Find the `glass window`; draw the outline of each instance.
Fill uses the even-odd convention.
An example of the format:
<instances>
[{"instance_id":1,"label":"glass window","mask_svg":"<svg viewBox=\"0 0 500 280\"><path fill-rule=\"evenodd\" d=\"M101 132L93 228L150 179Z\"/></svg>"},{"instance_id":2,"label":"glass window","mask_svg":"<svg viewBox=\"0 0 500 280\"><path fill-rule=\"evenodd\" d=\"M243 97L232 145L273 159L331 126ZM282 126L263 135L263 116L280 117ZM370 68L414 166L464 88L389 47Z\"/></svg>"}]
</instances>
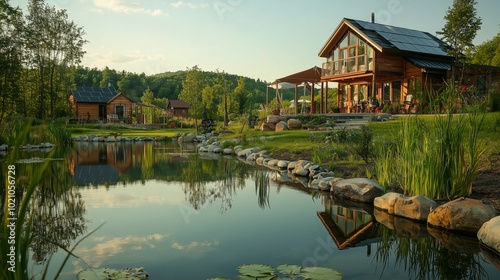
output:
<instances>
[{"instance_id":1,"label":"glass window","mask_svg":"<svg viewBox=\"0 0 500 280\"><path fill-rule=\"evenodd\" d=\"M388 103L390 100L390 85L392 84L385 82L387 83L383 83L383 100L381 100L385 103Z\"/></svg>"},{"instance_id":2,"label":"glass window","mask_svg":"<svg viewBox=\"0 0 500 280\"><path fill-rule=\"evenodd\" d=\"M367 85L361 85L360 88L360 93L359 97L360 101L366 101L367 95Z\"/></svg>"},{"instance_id":3,"label":"glass window","mask_svg":"<svg viewBox=\"0 0 500 280\"><path fill-rule=\"evenodd\" d=\"M354 47L350 47L349 50L349 57L355 57L356 55L356 48Z\"/></svg>"},{"instance_id":4,"label":"glass window","mask_svg":"<svg viewBox=\"0 0 500 280\"><path fill-rule=\"evenodd\" d=\"M339 56L339 50L340 49L336 48L334 50L333 56L334 60L338 60L339 59L338 54Z\"/></svg>"},{"instance_id":5,"label":"glass window","mask_svg":"<svg viewBox=\"0 0 500 280\"><path fill-rule=\"evenodd\" d=\"M364 55L365 53L365 43L363 41L359 40L358 51L358 55Z\"/></svg>"},{"instance_id":6,"label":"glass window","mask_svg":"<svg viewBox=\"0 0 500 280\"><path fill-rule=\"evenodd\" d=\"M400 103L401 97L401 81L395 81L393 82L392 83L392 102L395 103Z\"/></svg>"},{"instance_id":7,"label":"glass window","mask_svg":"<svg viewBox=\"0 0 500 280\"><path fill-rule=\"evenodd\" d=\"M478 76L477 79L477 91L482 93L485 92L486 92L486 76Z\"/></svg>"},{"instance_id":8,"label":"glass window","mask_svg":"<svg viewBox=\"0 0 500 280\"><path fill-rule=\"evenodd\" d=\"M357 43L357 38L353 33L349 32L349 45L356 45Z\"/></svg>"},{"instance_id":9,"label":"glass window","mask_svg":"<svg viewBox=\"0 0 500 280\"><path fill-rule=\"evenodd\" d=\"M347 47L348 45L348 36L346 35L342 40L340 44L340 48Z\"/></svg>"}]
</instances>

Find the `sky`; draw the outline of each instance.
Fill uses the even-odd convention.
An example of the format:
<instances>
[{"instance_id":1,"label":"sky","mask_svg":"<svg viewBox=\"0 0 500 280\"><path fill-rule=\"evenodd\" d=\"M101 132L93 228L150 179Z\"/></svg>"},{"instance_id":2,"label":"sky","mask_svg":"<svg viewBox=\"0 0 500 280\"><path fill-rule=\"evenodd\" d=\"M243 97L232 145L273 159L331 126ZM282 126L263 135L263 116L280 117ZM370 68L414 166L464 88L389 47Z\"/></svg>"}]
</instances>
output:
<instances>
[{"instance_id":1,"label":"sky","mask_svg":"<svg viewBox=\"0 0 500 280\"><path fill-rule=\"evenodd\" d=\"M375 22L424 31L434 35L445 25L444 16L454 0L352 0L348 1L330 0L131 0L44 0L48 4L67 11L70 20L84 28L88 42L84 47L86 53L82 62L82 66L102 69L106 66L112 69L150 75L171 71L185 70L196 65L206 71L221 71L270 82L282 77L319 65L325 60L318 57L318 53L343 18L349 18L370 21L370 14L375 12ZM478 44L491 39L500 31L500 0L477 0L477 15L482 18L482 27L473 43ZM27 11L28 0L10 0L10 5Z\"/></svg>"}]
</instances>

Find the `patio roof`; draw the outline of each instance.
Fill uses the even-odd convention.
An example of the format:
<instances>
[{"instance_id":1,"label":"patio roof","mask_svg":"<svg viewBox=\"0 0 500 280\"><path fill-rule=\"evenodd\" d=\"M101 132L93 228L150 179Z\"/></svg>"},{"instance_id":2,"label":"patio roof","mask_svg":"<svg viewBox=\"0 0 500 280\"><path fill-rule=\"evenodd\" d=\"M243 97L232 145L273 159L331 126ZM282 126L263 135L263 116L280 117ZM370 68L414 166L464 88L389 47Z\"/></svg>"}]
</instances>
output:
<instances>
[{"instance_id":1,"label":"patio roof","mask_svg":"<svg viewBox=\"0 0 500 280\"><path fill-rule=\"evenodd\" d=\"M305 82L316 83L321 82L321 68L315 66L311 68L300 72L299 72L280 78L270 84L273 85L279 83L289 83L297 85Z\"/></svg>"}]
</instances>

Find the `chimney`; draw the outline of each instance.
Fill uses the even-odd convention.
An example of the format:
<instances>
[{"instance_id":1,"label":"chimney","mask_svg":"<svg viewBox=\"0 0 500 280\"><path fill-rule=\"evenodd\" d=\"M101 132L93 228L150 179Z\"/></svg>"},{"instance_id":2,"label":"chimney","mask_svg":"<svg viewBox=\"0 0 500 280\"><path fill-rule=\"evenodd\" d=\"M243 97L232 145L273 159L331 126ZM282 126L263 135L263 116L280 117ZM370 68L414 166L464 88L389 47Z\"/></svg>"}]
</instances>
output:
<instances>
[{"instance_id":1,"label":"chimney","mask_svg":"<svg viewBox=\"0 0 500 280\"><path fill-rule=\"evenodd\" d=\"M371 14L371 23L375 23L375 14L373 11Z\"/></svg>"}]
</instances>

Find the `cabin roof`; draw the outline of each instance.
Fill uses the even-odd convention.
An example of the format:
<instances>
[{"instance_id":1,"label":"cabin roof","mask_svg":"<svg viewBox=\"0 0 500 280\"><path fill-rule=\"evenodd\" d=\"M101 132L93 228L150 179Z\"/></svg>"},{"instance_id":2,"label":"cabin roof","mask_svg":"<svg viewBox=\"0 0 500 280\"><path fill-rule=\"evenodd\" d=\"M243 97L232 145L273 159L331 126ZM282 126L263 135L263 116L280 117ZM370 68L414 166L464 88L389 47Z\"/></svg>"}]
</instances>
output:
<instances>
[{"instance_id":1,"label":"cabin roof","mask_svg":"<svg viewBox=\"0 0 500 280\"><path fill-rule=\"evenodd\" d=\"M114 87L101 88L99 87L77 86L76 89L72 89L71 92L76 102L97 103L107 103L119 94Z\"/></svg>"},{"instance_id":2,"label":"cabin roof","mask_svg":"<svg viewBox=\"0 0 500 280\"><path fill-rule=\"evenodd\" d=\"M186 102L182 100L170 100L168 106L169 109L184 109L182 108L188 109L190 107L189 103Z\"/></svg>"},{"instance_id":3,"label":"cabin roof","mask_svg":"<svg viewBox=\"0 0 500 280\"><path fill-rule=\"evenodd\" d=\"M427 32L411 29L370 22L359 20L344 18L333 33L320 51L319 57L327 57L329 52L343 37L348 28L350 29L369 42L374 47L381 51L386 49L418 54L450 57L447 51L450 47L446 43Z\"/></svg>"}]
</instances>

